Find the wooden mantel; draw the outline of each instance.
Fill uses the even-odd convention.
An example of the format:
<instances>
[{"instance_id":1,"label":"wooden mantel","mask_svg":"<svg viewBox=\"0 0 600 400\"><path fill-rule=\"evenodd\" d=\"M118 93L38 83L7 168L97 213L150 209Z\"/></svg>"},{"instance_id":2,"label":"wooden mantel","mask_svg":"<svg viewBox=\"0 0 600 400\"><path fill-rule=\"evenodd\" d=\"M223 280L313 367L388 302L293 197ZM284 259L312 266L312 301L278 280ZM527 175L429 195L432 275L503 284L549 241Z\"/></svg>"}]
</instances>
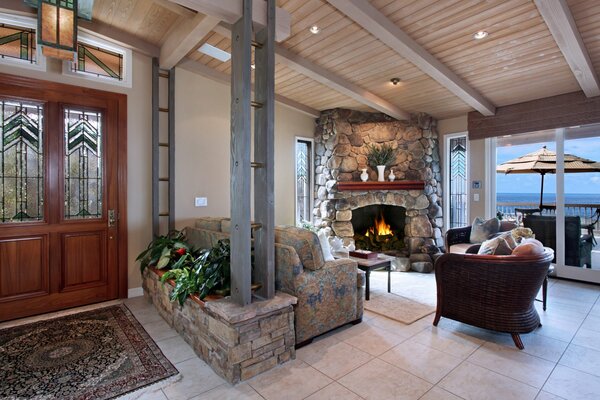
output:
<instances>
[{"instance_id":1,"label":"wooden mantel","mask_svg":"<svg viewBox=\"0 0 600 400\"><path fill-rule=\"evenodd\" d=\"M402 180L400 181L395 181L391 182L387 181L382 182L376 181L358 182L354 181L338 182L337 187L338 191L358 191L381 190L424 190L425 186L425 182L420 180L419 181L413 180Z\"/></svg>"}]
</instances>

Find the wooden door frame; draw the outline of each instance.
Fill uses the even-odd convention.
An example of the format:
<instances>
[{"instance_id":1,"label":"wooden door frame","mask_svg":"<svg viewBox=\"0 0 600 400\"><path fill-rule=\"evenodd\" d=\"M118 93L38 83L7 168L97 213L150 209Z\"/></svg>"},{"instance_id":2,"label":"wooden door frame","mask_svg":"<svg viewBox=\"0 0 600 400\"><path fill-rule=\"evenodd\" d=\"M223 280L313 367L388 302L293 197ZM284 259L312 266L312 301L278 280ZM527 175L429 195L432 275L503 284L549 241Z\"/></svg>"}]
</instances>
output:
<instances>
[{"instance_id":1,"label":"wooden door frame","mask_svg":"<svg viewBox=\"0 0 600 400\"><path fill-rule=\"evenodd\" d=\"M117 163L117 185L118 225L117 233L118 241L117 245L118 293L118 298L127 298L128 292L128 257L127 202L127 95L54 82L0 73L0 85L3 94L16 98L38 101L42 98L47 100L61 97L66 94L70 96L72 103L76 103L78 98L97 98L114 104L117 114ZM44 93L43 97L40 96L40 91Z\"/></svg>"}]
</instances>

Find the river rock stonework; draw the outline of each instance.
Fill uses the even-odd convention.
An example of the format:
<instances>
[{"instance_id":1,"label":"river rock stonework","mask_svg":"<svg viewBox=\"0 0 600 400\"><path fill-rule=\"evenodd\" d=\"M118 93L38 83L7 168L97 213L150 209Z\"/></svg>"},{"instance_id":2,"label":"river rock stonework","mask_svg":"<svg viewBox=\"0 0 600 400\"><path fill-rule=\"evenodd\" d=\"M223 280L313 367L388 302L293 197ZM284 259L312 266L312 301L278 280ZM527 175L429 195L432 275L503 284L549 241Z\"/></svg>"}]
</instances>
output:
<instances>
[{"instance_id":1,"label":"river rock stonework","mask_svg":"<svg viewBox=\"0 0 600 400\"><path fill-rule=\"evenodd\" d=\"M344 239L345 245L353 241L352 210L366 206L378 204L400 206L406 208L405 242L409 255L416 253L425 255L435 253L437 248L443 246L442 229L442 181L436 120L425 114L413 115L410 121L399 121L380 113L370 113L344 109L325 110L317 120L315 136L315 200L313 213L315 226ZM337 191L337 181L360 181L361 168L367 168L370 181L377 181L377 170L367 165L367 145L390 143L396 150L396 158L391 165L397 180L422 180L426 183L424 191L416 190ZM418 270L428 273L429 265L418 264ZM428 262L422 257L412 257L420 263ZM387 180L391 168L386 168L385 176Z\"/></svg>"}]
</instances>

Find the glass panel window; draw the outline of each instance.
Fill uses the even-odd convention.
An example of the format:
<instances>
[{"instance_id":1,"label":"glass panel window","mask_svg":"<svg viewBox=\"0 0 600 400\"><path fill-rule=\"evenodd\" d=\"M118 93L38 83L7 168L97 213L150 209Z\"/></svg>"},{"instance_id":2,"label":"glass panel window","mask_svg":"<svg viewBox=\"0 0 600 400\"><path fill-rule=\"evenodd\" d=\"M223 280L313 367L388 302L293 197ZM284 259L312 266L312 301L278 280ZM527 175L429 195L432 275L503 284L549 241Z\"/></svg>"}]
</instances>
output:
<instances>
[{"instance_id":1,"label":"glass panel window","mask_svg":"<svg viewBox=\"0 0 600 400\"><path fill-rule=\"evenodd\" d=\"M78 52L77 63L73 63L73 71L85 73L100 77L101 76L121 80L123 79L123 54L115 52L99 47L86 44L80 42L78 45Z\"/></svg>"},{"instance_id":2,"label":"glass panel window","mask_svg":"<svg viewBox=\"0 0 600 400\"><path fill-rule=\"evenodd\" d=\"M102 217L102 178L102 114L98 112L93 112L70 109L64 109L65 124L65 219L74 219L97 218Z\"/></svg>"},{"instance_id":3,"label":"glass panel window","mask_svg":"<svg viewBox=\"0 0 600 400\"><path fill-rule=\"evenodd\" d=\"M450 213L449 224L449 228L461 227L469 225L469 221L467 221L467 170L466 147L466 136L450 138L449 143L449 151L450 155L449 172L450 183L449 198L449 209Z\"/></svg>"},{"instance_id":4,"label":"glass panel window","mask_svg":"<svg viewBox=\"0 0 600 400\"><path fill-rule=\"evenodd\" d=\"M0 223L39 221L43 219L43 193L44 185L43 144L43 110L42 106L7 100L1 102L0 125L2 132L0 143L0 188L1 196Z\"/></svg>"},{"instance_id":5,"label":"glass panel window","mask_svg":"<svg viewBox=\"0 0 600 400\"><path fill-rule=\"evenodd\" d=\"M32 64L36 62L36 47L35 30L33 29L18 27L0 23L0 58L7 58L26 61Z\"/></svg>"},{"instance_id":6,"label":"glass panel window","mask_svg":"<svg viewBox=\"0 0 600 400\"><path fill-rule=\"evenodd\" d=\"M312 140L297 139L295 152L296 166L296 222L299 224L312 221L312 162Z\"/></svg>"}]
</instances>

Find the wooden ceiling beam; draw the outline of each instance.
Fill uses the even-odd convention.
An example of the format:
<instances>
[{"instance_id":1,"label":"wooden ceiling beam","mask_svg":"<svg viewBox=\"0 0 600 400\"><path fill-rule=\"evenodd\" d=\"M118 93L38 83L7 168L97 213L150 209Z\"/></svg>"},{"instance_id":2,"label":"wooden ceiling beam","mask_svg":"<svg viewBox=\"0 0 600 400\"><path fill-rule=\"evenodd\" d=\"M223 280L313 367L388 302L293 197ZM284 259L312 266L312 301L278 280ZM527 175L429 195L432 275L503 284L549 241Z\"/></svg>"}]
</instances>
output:
<instances>
[{"instance_id":1,"label":"wooden ceiling beam","mask_svg":"<svg viewBox=\"0 0 600 400\"><path fill-rule=\"evenodd\" d=\"M209 15L197 14L192 18L186 20L175 28L168 36L160 50L159 64L161 68L170 69L179 63L189 52L193 50L205 40L207 36L216 26L221 21L217 18Z\"/></svg>"},{"instance_id":2,"label":"wooden ceiling beam","mask_svg":"<svg viewBox=\"0 0 600 400\"><path fill-rule=\"evenodd\" d=\"M401 109L394 104L345 79L328 70L309 61L276 43L275 48L276 62L284 65L320 83L361 103L397 119L402 120L410 120L410 113ZM228 37L232 36L230 30L225 24L221 23L214 30L222 36Z\"/></svg>"},{"instance_id":3,"label":"wooden ceiling beam","mask_svg":"<svg viewBox=\"0 0 600 400\"><path fill-rule=\"evenodd\" d=\"M587 97L592 97L600 95L600 86L598 78L580 34L572 14L565 0L534 0L536 5L550 31L579 84L581 88Z\"/></svg>"},{"instance_id":4,"label":"wooden ceiling beam","mask_svg":"<svg viewBox=\"0 0 600 400\"><path fill-rule=\"evenodd\" d=\"M210 79L227 85L231 84L229 75L211 68L201 63L186 57L178 66L179 67L191 72L196 73ZM320 116L320 111L283 96L275 94L275 101L286 107L290 108L312 117L317 118Z\"/></svg>"},{"instance_id":5,"label":"wooden ceiling beam","mask_svg":"<svg viewBox=\"0 0 600 400\"><path fill-rule=\"evenodd\" d=\"M79 18L78 25L82 30L90 32L110 41L116 42L118 44L152 57L158 57L160 53L160 49L156 46L134 35L111 26L97 21L86 21ZM0 11L6 11L33 17L37 17L37 11L33 8L26 6L22 0L3 0L0 6Z\"/></svg>"},{"instance_id":6,"label":"wooden ceiling beam","mask_svg":"<svg viewBox=\"0 0 600 400\"><path fill-rule=\"evenodd\" d=\"M210 15L228 23L233 24L242 17L242 0L172 0L176 3L197 11L206 15ZM279 42L288 38L291 34L291 15L284 9L276 7L276 23L275 40ZM266 26L267 16L266 1L253 1L252 8L252 12L253 22L263 27Z\"/></svg>"},{"instance_id":7,"label":"wooden ceiling beam","mask_svg":"<svg viewBox=\"0 0 600 400\"><path fill-rule=\"evenodd\" d=\"M463 101L484 115L489 116L495 114L495 106L482 95L464 81L441 62L411 38L394 23L381 13L366 0L326 0L332 5L389 47L408 60L449 90Z\"/></svg>"}]
</instances>

